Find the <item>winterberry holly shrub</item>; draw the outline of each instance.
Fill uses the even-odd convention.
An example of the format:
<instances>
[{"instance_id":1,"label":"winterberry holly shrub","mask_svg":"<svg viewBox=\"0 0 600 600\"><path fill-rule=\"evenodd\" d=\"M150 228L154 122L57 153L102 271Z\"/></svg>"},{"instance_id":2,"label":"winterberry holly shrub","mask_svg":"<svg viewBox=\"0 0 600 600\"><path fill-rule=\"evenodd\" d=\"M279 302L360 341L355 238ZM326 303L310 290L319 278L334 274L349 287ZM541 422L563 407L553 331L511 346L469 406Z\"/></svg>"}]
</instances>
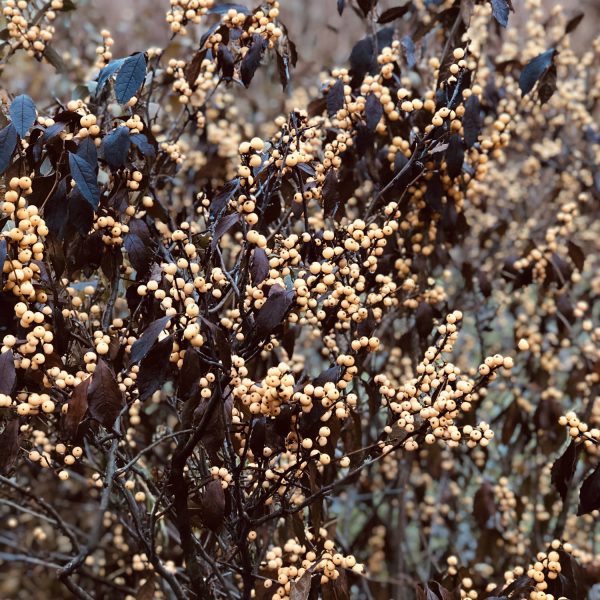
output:
<instances>
[{"instance_id":1,"label":"winterberry holly shrub","mask_svg":"<svg viewBox=\"0 0 600 600\"><path fill-rule=\"evenodd\" d=\"M424 599L585 600L600 576L600 336L599 317L600 183L600 38L579 57L569 43L583 16L542 10L539 0L526 0L513 8L510 0L413 2L391 7L374 0L336 1L339 14L356 13L365 23L346 64L324 73L318 83L293 79L303 40L290 40L277 0L250 7L204 0L172 0L164 5L171 44L114 57L111 32L98 31L96 54L60 53L53 45L76 2L3 0L2 69L15 59L48 62L80 79L71 97L10 95L0 107L0 557L2 598L384 600ZM264 71L252 105L259 108L278 96L287 110L272 120L247 104L258 71Z\"/></svg>"}]
</instances>

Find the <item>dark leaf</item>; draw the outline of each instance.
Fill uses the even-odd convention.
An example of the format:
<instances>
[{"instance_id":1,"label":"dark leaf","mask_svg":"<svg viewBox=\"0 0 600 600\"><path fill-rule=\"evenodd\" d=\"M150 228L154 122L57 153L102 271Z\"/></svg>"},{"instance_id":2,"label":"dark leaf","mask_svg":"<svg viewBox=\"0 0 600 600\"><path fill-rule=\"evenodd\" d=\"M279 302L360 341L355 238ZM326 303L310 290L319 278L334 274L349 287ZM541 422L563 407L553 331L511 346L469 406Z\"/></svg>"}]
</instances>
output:
<instances>
[{"instance_id":1,"label":"dark leaf","mask_svg":"<svg viewBox=\"0 0 600 600\"><path fill-rule=\"evenodd\" d=\"M383 114L383 108L380 101L374 93L369 93L366 100L365 108L366 126L369 131L375 131L376 127L380 120Z\"/></svg>"},{"instance_id":2,"label":"dark leaf","mask_svg":"<svg viewBox=\"0 0 600 600\"><path fill-rule=\"evenodd\" d=\"M148 140L146 135L138 133L130 136L130 140L139 150L144 156L154 158L156 155L156 151L154 147Z\"/></svg>"},{"instance_id":3,"label":"dark leaf","mask_svg":"<svg viewBox=\"0 0 600 600\"><path fill-rule=\"evenodd\" d=\"M569 256L579 271L583 271L585 259L585 255L581 247L574 243L569 240L567 244Z\"/></svg>"},{"instance_id":4,"label":"dark leaf","mask_svg":"<svg viewBox=\"0 0 600 600\"><path fill-rule=\"evenodd\" d=\"M454 179L461 173L464 159L464 151L462 141L459 134L455 133L450 136L446 153L446 159L448 175Z\"/></svg>"},{"instance_id":5,"label":"dark leaf","mask_svg":"<svg viewBox=\"0 0 600 600\"><path fill-rule=\"evenodd\" d=\"M565 500L576 468L579 450L575 441L573 440L562 455L554 463L551 470L551 480L564 502Z\"/></svg>"},{"instance_id":6,"label":"dark leaf","mask_svg":"<svg viewBox=\"0 0 600 600\"><path fill-rule=\"evenodd\" d=\"M13 466L18 454L19 448L19 419L17 418L4 423L4 428L0 434L0 473L7 474Z\"/></svg>"},{"instance_id":7,"label":"dark leaf","mask_svg":"<svg viewBox=\"0 0 600 600\"><path fill-rule=\"evenodd\" d=\"M99 358L88 389L88 398L89 410L92 417L107 428L112 428L123 406L123 396L114 374L106 361Z\"/></svg>"},{"instance_id":8,"label":"dark leaf","mask_svg":"<svg viewBox=\"0 0 600 600\"><path fill-rule=\"evenodd\" d=\"M410 36L407 35L402 38L401 42L401 46L408 66L410 70L415 66L416 62L415 51L415 44Z\"/></svg>"},{"instance_id":9,"label":"dark leaf","mask_svg":"<svg viewBox=\"0 0 600 600\"><path fill-rule=\"evenodd\" d=\"M201 512L200 517L204 525L212 531L216 531L222 526L225 515L225 494L219 479L213 479L206 485L201 499L200 506Z\"/></svg>"},{"instance_id":10,"label":"dark leaf","mask_svg":"<svg viewBox=\"0 0 600 600\"><path fill-rule=\"evenodd\" d=\"M1 238L0 241L0 290L3 289L4 274L3 272L4 264L7 258L7 254L8 250L7 241L5 238Z\"/></svg>"},{"instance_id":11,"label":"dark leaf","mask_svg":"<svg viewBox=\"0 0 600 600\"><path fill-rule=\"evenodd\" d=\"M98 185L95 171L91 165L82 157L69 151L69 164L72 176L78 186L80 191L83 196L90 204L96 212L100 201L100 191Z\"/></svg>"},{"instance_id":12,"label":"dark leaf","mask_svg":"<svg viewBox=\"0 0 600 600\"><path fill-rule=\"evenodd\" d=\"M335 116L338 110L342 109L344 105L344 80L338 79L334 85L328 90L326 97L328 115L331 117Z\"/></svg>"},{"instance_id":13,"label":"dark leaf","mask_svg":"<svg viewBox=\"0 0 600 600\"><path fill-rule=\"evenodd\" d=\"M98 157L96 145L91 137L87 137L78 146L76 154L83 159L93 168L96 173L98 172Z\"/></svg>"},{"instance_id":14,"label":"dark leaf","mask_svg":"<svg viewBox=\"0 0 600 600\"><path fill-rule=\"evenodd\" d=\"M7 351L0 353L0 394L9 395L12 393L16 380L16 371L14 363L14 356L13 351L9 349Z\"/></svg>"},{"instance_id":15,"label":"dark leaf","mask_svg":"<svg viewBox=\"0 0 600 600\"><path fill-rule=\"evenodd\" d=\"M493 15L497 21L502 27L506 28L508 24L508 20L510 9L510 4L509 0L490 0L492 5L492 9Z\"/></svg>"},{"instance_id":16,"label":"dark leaf","mask_svg":"<svg viewBox=\"0 0 600 600\"><path fill-rule=\"evenodd\" d=\"M74 388L70 398L67 403L68 409L62 418L62 431L65 438L71 440L76 437L78 428L83 420L88 408L88 389L92 378L88 378L80 383Z\"/></svg>"},{"instance_id":17,"label":"dark leaf","mask_svg":"<svg viewBox=\"0 0 600 600\"><path fill-rule=\"evenodd\" d=\"M100 94L104 86L111 76L115 74L120 67L122 66L126 59L122 58L111 61L106 67L101 70L97 78L96 95Z\"/></svg>"},{"instance_id":18,"label":"dark leaf","mask_svg":"<svg viewBox=\"0 0 600 600\"><path fill-rule=\"evenodd\" d=\"M312 573L310 569L303 573L303 574L299 579L292 582L290 590L290 600L306 600L308 599L311 587L311 583Z\"/></svg>"},{"instance_id":19,"label":"dark leaf","mask_svg":"<svg viewBox=\"0 0 600 600\"><path fill-rule=\"evenodd\" d=\"M170 367L170 357L173 347L173 336L168 336L153 347L140 364L137 382L140 400L143 401L152 396L155 392L161 388L168 378Z\"/></svg>"},{"instance_id":20,"label":"dark leaf","mask_svg":"<svg viewBox=\"0 0 600 600\"><path fill-rule=\"evenodd\" d=\"M478 526L482 529L489 526L489 522L495 515L497 511L493 487L488 481L484 481L476 493L475 493L473 505L473 514Z\"/></svg>"},{"instance_id":21,"label":"dark leaf","mask_svg":"<svg viewBox=\"0 0 600 600\"><path fill-rule=\"evenodd\" d=\"M289 60L287 56L283 55L279 52L276 52L277 65L278 69L279 76L282 87L285 91L290 79L289 64Z\"/></svg>"},{"instance_id":22,"label":"dark leaf","mask_svg":"<svg viewBox=\"0 0 600 600\"><path fill-rule=\"evenodd\" d=\"M277 288L275 292L273 287L269 296L259 311L256 318L255 325L258 336L265 339L275 328L281 324L294 303L295 295L293 291L286 291L281 288Z\"/></svg>"},{"instance_id":23,"label":"dark leaf","mask_svg":"<svg viewBox=\"0 0 600 600\"><path fill-rule=\"evenodd\" d=\"M266 47L266 42L263 37L258 34L254 34L252 44L250 48L242 60L240 70L241 80L245 87L248 87L256 71L259 66Z\"/></svg>"},{"instance_id":24,"label":"dark leaf","mask_svg":"<svg viewBox=\"0 0 600 600\"><path fill-rule=\"evenodd\" d=\"M249 15L251 14L250 10L246 7L240 4L232 3L223 3L216 6L212 7L207 10L207 14L217 14L222 15L226 14L229 10L233 9L237 12L245 15Z\"/></svg>"},{"instance_id":25,"label":"dark leaf","mask_svg":"<svg viewBox=\"0 0 600 600\"><path fill-rule=\"evenodd\" d=\"M365 75L374 68L376 65L374 44L370 37L365 37L357 42L352 49L349 59L351 69L351 73L353 77L353 86L361 82Z\"/></svg>"},{"instance_id":26,"label":"dark leaf","mask_svg":"<svg viewBox=\"0 0 600 600\"><path fill-rule=\"evenodd\" d=\"M67 127L65 122L57 122L45 129L42 139L44 142L48 141L52 139Z\"/></svg>"},{"instance_id":27,"label":"dark leaf","mask_svg":"<svg viewBox=\"0 0 600 600\"><path fill-rule=\"evenodd\" d=\"M148 326L140 337L136 340L132 346L131 353L129 361L129 365L135 364L144 358L150 351L158 339L161 332L165 329L171 318L170 316L165 316L154 321Z\"/></svg>"},{"instance_id":28,"label":"dark leaf","mask_svg":"<svg viewBox=\"0 0 600 600\"><path fill-rule=\"evenodd\" d=\"M144 52L139 52L125 59L117 75L115 82L115 93L117 101L121 104L127 103L137 92L143 84L146 74L146 58Z\"/></svg>"},{"instance_id":29,"label":"dark leaf","mask_svg":"<svg viewBox=\"0 0 600 600\"><path fill-rule=\"evenodd\" d=\"M413 9L412 2L408 2L404 5L390 8L386 10L382 13L378 19L378 23L383 24L391 22L404 16L405 14Z\"/></svg>"},{"instance_id":30,"label":"dark leaf","mask_svg":"<svg viewBox=\"0 0 600 600\"><path fill-rule=\"evenodd\" d=\"M327 173L323 187L322 193L324 213L326 217L334 215L337 210L340 198L338 186L338 182L335 169L330 169Z\"/></svg>"},{"instance_id":31,"label":"dark leaf","mask_svg":"<svg viewBox=\"0 0 600 600\"><path fill-rule=\"evenodd\" d=\"M43 55L49 63L55 68L58 73L62 74L67 72L68 70L67 66L62 57L54 48L53 46L46 46L43 51Z\"/></svg>"},{"instance_id":32,"label":"dark leaf","mask_svg":"<svg viewBox=\"0 0 600 600\"><path fill-rule=\"evenodd\" d=\"M264 249L256 247L253 251L253 256L250 269L253 285L258 285L267 278L270 269L268 257Z\"/></svg>"},{"instance_id":33,"label":"dark leaf","mask_svg":"<svg viewBox=\"0 0 600 600\"><path fill-rule=\"evenodd\" d=\"M78 188L74 188L69 195L68 206L68 221L83 237L92 229L94 214L94 212L90 204L84 198Z\"/></svg>"},{"instance_id":34,"label":"dark leaf","mask_svg":"<svg viewBox=\"0 0 600 600\"><path fill-rule=\"evenodd\" d=\"M0 131L0 174L4 173L11 163L12 156L17 144L17 132L13 124L11 123Z\"/></svg>"},{"instance_id":35,"label":"dark leaf","mask_svg":"<svg viewBox=\"0 0 600 600\"><path fill-rule=\"evenodd\" d=\"M153 257L154 250L156 243L152 236L146 223L143 219L133 218L129 222L129 230L127 236L136 236L146 246L144 251L133 252L133 266L139 272L143 272L149 267ZM125 244L129 254L130 260L132 260L132 254L126 243Z\"/></svg>"},{"instance_id":36,"label":"dark leaf","mask_svg":"<svg viewBox=\"0 0 600 600\"><path fill-rule=\"evenodd\" d=\"M364 16L367 17L377 2L377 0L357 0L359 6Z\"/></svg>"},{"instance_id":37,"label":"dark leaf","mask_svg":"<svg viewBox=\"0 0 600 600\"><path fill-rule=\"evenodd\" d=\"M220 219L216 225L214 234L211 242L211 246L213 250L216 248L219 241L221 237L236 225L239 221L239 213L235 212L224 216Z\"/></svg>"},{"instance_id":38,"label":"dark leaf","mask_svg":"<svg viewBox=\"0 0 600 600\"><path fill-rule=\"evenodd\" d=\"M126 165L129 150L131 143L129 132L129 128L125 126L119 126L104 137L102 143L104 154L104 159L111 169L116 169Z\"/></svg>"},{"instance_id":39,"label":"dark leaf","mask_svg":"<svg viewBox=\"0 0 600 600\"><path fill-rule=\"evenodd\" d=\"M538 96L542 105L546 103L550 99L557 89L557 68L553 63L540 79L537 86L538 92Z\"/></svg>"},{"instance_id":40,"label":"dark leaf","mask_svg":"<svg viewBox=\"0 0 600 600\"><path fill-rule=\"evenodd\" d=\"M144 583L139 589L136 595L136 600L154 600L156 591L155 588L155 583L156 577L154 573L150 573Z\"/></svg>"},{"instance_id":41,"label":"dark leaf","mask_svg":"<svg viewBox=\"0 0 600 600\"><path fill-rule=\"evenodd\" d=\"M226 45L221 43L218 47L217 58L219 67L221 71L224 80L229 80L233 78L234 72L234 58L230 50Z\"/></svg>"},{"instance_id":42,"label":"dark leaf","mask_svg":"<svg viewBox=\"0 0 600 600\"><path fill-rule=\"evenodd\" d=\"M579 504L577 514L577 516L588 514L593 511L600 509L600 463L589 476L584 481L581 487L579 497Z\"/></svg>"},{"instance_id":43,"label":"dark leaf","mask_svg":"<svg viewBox=\"0 0 600 600\"><path fill-rule=\"evenodd\" d=\"M585 15L583 12L579 12L567 22L565 29L565 34L568 34L574 31L579 25L583 19Z\"/></svg>"},{"instance_id":44,"label":"dark leaf","mask_svg":"<svg viewBox=\"0 0 600 600\"><path fill-rule=\"evenodd\" d=\"M345 6L345 0L337 0L337 7L338 13L341 17L342 16Z\"/></svg>"},{"instance_id":45,"label":"dark leaf","mask_svg":"<svg viewBox=\"0 0 600 600\"><path fill-rule=\"evenodd\" d=\"M532 59L523 69L519 79L519 84L522 94L525 95L531 92L537 82L547 71L552 66L556 50L552 48Z\"/></svg>"},{"instance_id":46,"label":"dark leaf","mask_svg":"<svg viewBox=\"0 0 600 600\"><path fill-rule=\"evenodd\" d=\"M15 98L12 103L9 110L13 125L20 137L24 138L37 119L36 107L32 99L27 95L20 95Z\"/></svg>"},{"instance_id":47,"label":"dark leaf","mask_svg":"<svg viewBox=\"0 0 600 600\"><path fill-rule=\"evenodd\" d=\"M433 325L433 310L430 304L422 300L418 306L415 314L417 331L422 338L428 337L431 332Z\"/></svg>"},{"instance_id":48,"label":"dark leaf","mask_svg":"<svg viewBox=\"0 0 600 600\"><path fill-rule=\"evenodd\" d=\"M480 104L477 95L473 94L465 101L465 110L462 121L464 133L464 141L467 148L472 147L476 142L481 131Z\"/></svg>"}]
</instances>

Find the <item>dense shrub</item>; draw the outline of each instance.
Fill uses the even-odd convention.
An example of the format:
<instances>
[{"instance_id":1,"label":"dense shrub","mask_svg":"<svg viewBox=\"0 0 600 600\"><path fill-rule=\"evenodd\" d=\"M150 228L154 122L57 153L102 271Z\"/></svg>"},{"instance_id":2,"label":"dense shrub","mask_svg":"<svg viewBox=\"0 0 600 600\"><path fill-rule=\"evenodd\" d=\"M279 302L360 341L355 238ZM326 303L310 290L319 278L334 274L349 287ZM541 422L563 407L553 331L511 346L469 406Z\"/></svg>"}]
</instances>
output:
<instances>
[{"instance_id":1,"label":"dense shrub","mask_svg":"<svg viewBox=\"0 0 600 600\"><path fill-rule=\"evenodd\" d=\"M64 55L53 47L64 13L77 7L69 0L42 3L4 0L3 61L28 57L76 72L81 82L69 100L17 96L1 107L0 364L0 551L2 598L101 598L482 599L583 600L600 577L598 514L600 507L600 331L598 319L600 155L598 120L600 39L580 57L569 47L582 15L544 14L537 0L526 0L513 15L511 0L414 2L382 8L376 0L337 1L339 13L355 12L364 20L366 35L355 43L347 65L324 74L318 90L292 76L302 40L290 40L275 0L253 9L205 0L171 0L166 18L174 38L166 49L149 48L125 57L112 56L112 35L102 30L96 57ZM260 108L278 93L289 108L285 114L260 123ZM252 97L245 93L259 71L266 75Z\"/></svg>"}]
</instances>

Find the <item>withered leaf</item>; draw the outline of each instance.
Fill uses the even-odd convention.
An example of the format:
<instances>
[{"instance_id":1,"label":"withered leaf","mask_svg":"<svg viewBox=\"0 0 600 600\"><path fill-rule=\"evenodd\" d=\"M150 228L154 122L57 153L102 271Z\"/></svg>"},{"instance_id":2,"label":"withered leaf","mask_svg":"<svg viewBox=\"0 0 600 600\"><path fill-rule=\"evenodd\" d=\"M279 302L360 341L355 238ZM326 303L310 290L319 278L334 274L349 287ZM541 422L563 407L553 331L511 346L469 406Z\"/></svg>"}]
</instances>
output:
<instances>
[{"instance_id":1,"label":"withered leaf","mask_svg":"<svg viewBox=\"0 0 600 600\"><path fill-rule=\"evenodd\" d=\"M123 397L114 374L106 361L99 359L89 385L87 399L91 416L100 423L107 428L112 428L123 406Z\"/></svg>"}]
</instances>

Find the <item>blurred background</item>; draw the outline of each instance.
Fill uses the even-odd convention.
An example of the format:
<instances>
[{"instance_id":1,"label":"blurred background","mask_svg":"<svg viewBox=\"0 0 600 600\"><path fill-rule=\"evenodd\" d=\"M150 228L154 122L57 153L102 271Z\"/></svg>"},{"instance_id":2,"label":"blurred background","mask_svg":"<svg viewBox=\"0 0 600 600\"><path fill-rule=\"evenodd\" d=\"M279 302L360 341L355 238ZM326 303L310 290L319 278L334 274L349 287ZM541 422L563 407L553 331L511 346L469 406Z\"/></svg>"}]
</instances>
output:
<instances>
[{"instance_id":1,"label":"blurred background","mask_svg":"<svg viewBox=\"0 0 600 600\"><path fill-rule=\"evenodd\" d=\"M110 30L115 41L113 53L116 58L154 46L169 45L170 32L164 18L169 5L168 0L73 0L80 10L61 14L56 22L58 30L53 46L61 53L66 54L69 71L66 78L57 74L51 65L38 63L20 55L15 56L0 74L0 87L9 88L14 93L27 91L36 101L50 100L50 93L66 100L74 84L81 83L82 72L91 78L96 75L92 68L96 46L100 40L100 30L106 28ZM366 32L364 24L348 6L341 18L337 11L337 0L281 0L282 21L288 27L291 39L296 43L299 53L299 61L288 93L293 93L293 85L305 87L318 84L318 74L322 69L345 65L352 47ZM565 0L561 3L551 0L542 0L542 5L550 20L553 9L561 5L574 14L583 11L586 16L574 35L573 44L576 50L586 49L598 33L600 22L600 0ZM513 0L515 11L510 17L510 27L521 27L525 25L525 12L522 0ZM193 46L206 28L201 25L190 28L189 43ZM179 38L170 45L169 52L174 56L186 56ZM379 5L382 9L403 4L403 0L380 0ZM80 69L76 68L78 60L70 57L87 57ZM241 0L237 3L252 7L258 2ZM265 75L278 78L274 69Z\"/></svg>"}]
</instances>

